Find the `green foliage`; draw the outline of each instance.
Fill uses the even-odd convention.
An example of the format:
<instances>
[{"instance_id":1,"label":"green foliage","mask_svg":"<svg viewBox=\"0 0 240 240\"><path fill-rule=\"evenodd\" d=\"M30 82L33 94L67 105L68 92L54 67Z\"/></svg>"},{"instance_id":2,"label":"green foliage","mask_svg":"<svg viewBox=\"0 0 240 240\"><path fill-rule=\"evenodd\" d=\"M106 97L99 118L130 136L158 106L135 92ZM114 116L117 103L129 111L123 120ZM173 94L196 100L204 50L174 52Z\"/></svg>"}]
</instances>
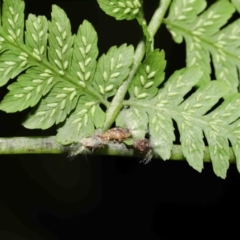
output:
<instances>
[{"instance_id":1,"label":"green foliage","mask_svg":"<svg viewBox=\"0 0 240 240\"><path fill-rule=\"evenodd\" d=\"M239 19L227 25L227 23L236 10L240 10L239 1L218 0L208 7L205 0L162 0L148 27L144 18L143 2L139 0L98 0L100 8L107 14L119 20L137 20L143 31L145 46L141 41L136 49L131 45L112 46L104 55L98 57L98 36L91 23L85 20L79 27L76 34L72 34L70 21L64 11L53 4L50 22L43 16L29 15L25 23L24 16L24 0L3 0L0 33L0 86L7 84L10 79L17 79L7 86L9 91L0 104L1 111L12 113L32 107L31 112L22 124L28 129L47 129L57 124L56 138L59 143L66 145L80 142L84 138L93 136L109 129L112 123L116 126L129 129L132 137L125 142L131 147L134 141L148 137L153 153L166 160L171 158L174 141L180 140L183 155L191 166L201 173L204 166L205 141L207 142L214 172L218 176L225 178L229 167L230 143L235 155L238 169L240 172L240 113L239 109L240 96L238 92L240 64L240 40ZM153 37L161 22L165 23L175 42L180 43L185 39L186 47L186 68L175 71L169 78L165 79L166 60L164 50L154 49ZM174 133L174 121L180 134L178 140ZM214 68L215 79L211 79L211 62ZM169 15L163 19L169 5Z\"/></svg>"},{"instance_id":2,"label":"green foliage","mask_svg":"<svg viewBox=\"0 0 240 240\"><path fill-rule=\"evenodd\" d=\"M198 84L203 85L210 81L211 65L210 67L211 59L214 67L215 78L226 82L231 88L230 94L238 92L238 87L239 83L238 72L240 64L240 53L239 49L240 43L239 39L240 35L240 31L239 27L240 21L239 19L225 27L224 26L231 17L235 10L233 5L228 0L221 0L217 1L204 11L206 7L207 3L205 0L188 0L184 1L174 0L171 5L168 17L164 21L171 33L175 42L180 43L185 39L186 43L186 62L187 66L200 66L204 73L203 77Z\"/></svg>"},{"instance_id":3,"label":"green foliage","mask_svg":"<svg viewBox=\"0 0 240 240\"><path fill-rule=\"evenodd\" d=\"M98 0L98 2L102 10L107 14L111 16L116 18L118 20L124 20L122 19L130 20L134 19L138 15L140 8L142 4L141 4L140 0L120 0L122 1L116 0Z\"/></svg>"},{"instance_id":4,"label":"green foliage","mask_svg":"<svg viewBox=\"0 0 240 240\"><path fill-rule=\"evenodd\" d=\"M157 93L158 91L158 87L162 82L164 79L164 71L166 64L164 53L163 51L159 52L159 50L155 50L155 51L148 55L142 64L140 65L136 74L132 81L132 84L130 85L129 92L131 98L141 99L145 99L154 97Z\"/></svg>"},{"instance_id":5,"label":"green foliage","mask_svg":"<svg viewBox=\"0 0 240 240\"><path fill-rule=\"evenodd\" d=\"M99 91L103 96L106 99L111 96L115 94L117 89L122 83L124 79L128 76L130 69L130 65L132 64L133 58L134 50L132 46L127 46L124 44L118 48L115 46L111 48L108 52L99 58L95 75L93 85L97 89L99 89Z\"/></svg>"}]
</instances>

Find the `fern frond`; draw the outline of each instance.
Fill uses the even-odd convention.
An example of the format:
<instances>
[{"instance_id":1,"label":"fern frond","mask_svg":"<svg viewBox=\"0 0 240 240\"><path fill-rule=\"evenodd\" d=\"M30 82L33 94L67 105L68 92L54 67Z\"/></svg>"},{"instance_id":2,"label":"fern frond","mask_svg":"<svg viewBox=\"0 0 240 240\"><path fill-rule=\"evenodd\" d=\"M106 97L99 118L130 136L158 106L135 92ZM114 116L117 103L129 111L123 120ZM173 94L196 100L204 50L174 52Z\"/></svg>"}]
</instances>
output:
<instances>
[{"instance_id":1,"label":"fern frond","mask_svg":"<svg viewBox=\"0 0 240 240\"><path fill-rule=\"evenodd\" d=\"M200 88L187 99L183 100L184 95L197 83L202 76L202 72L195 67L191 67L175 72L155 97L147 102L143 100L129 100L125 102L125 106L130 106L130 108L124 110L119 114L118 125L123 127L128 126L131 130L135 138L143 138L148 131L150 138L150 142L156 154L160 155L164 160L169 159L175 138L172 118L176 121L180 134L180 138L182 151L188 162L194 169L201 172L203 165L204 148L203 133L204 133L209 145L209 149L214 171L220 177L225 178L227 170L229 166L229 149L228 140L235 142L238 135L230 124L239 118L240 113L235 110L240 102L240 95L236 94L225 102L211 113L205 115L226 93L227 84L221 81L213 81ZM125 120L131 118L131 123L127 124ZM234 150L238 156L237 149ZM147 122L149 122L149 129L147 123Z\"/></svg>"},{"instance_id":2,"label":"fern frond","mask_svg":"<svg viewBox=\"0 0 240 240\"><path fill-rule=\"evenodd\" d=\"M139 99L136 88L147 83L142 80L146 79L146 73L151 75L151 71L157 63L160 71L158 78L163 74L165 63L163 58L160 52L155 51L150 55L158 54L148 64L144 63L140 66L129 90L130 95L130 99L124 102L125 107L120 113L116 121L117 126L129 128L132 134L134 139L144 139L147 133L150 135L150 143L155 153L165 160L170 158L175 138L173 120L176 122L180 133L180 139L182 151L190 166L200 172L203 170L203 161L205 146L203 138L205 136L208 143L214 171L216 175L225 178L229 163L230 154L228 140L234 145L234 150L239 163L238 142L237 144L240 124L238 119L240 115L239 111L236 111L237 107L240 102L240 95L236 94L228 98L219 106L215 110L210 111L214 105L232 89L224 81L211 81L198 89L187 98L183 97L202 79L203 73L198 67L190 67L176 71L166 82L155 96L155 91L144 92ZM159 81L157 86L163 81Z\"/></svg>"},{"instance_id":3,"label":"fern frond","mask_svg":"<svg viewBox=\"0 0 240 240\"><path fill-rule=\"evenodd\" d=\"M186 44L186 52L187 56L186 60L187 66L198 66L203 70L204 74L201 80L198 84L203 85L210 81L211 68L210 64L211 58L214 66L215 79L225 81L231 88L229 94L238 92L239 79L238 74L240 63L240 55L239 48L240 44L239 40L240 34L239 26L240 22L237 20L226 27L224 26L235 11L234 6L229 1L225 0L217 1L205 10L206 4L206 0L174 0L171 5L169 15L164 21L171 33L176 43L181 43L184 37Z\"/></svg>"},{"instance_id":4,"label":"fern frond","mask_svg":"<svg viewBox=\"0 0 240 240\"><path fill-rule=\"evenodd\" d=\"M23 10L25 5L23 1L16 1L12 0L10 1L4 2L3 6L2 15L2 26L0 32L0 51L3 52L1 56L0 65L0 86L5 85L9 80L17 76L29 66L27 60L28 55L21 49L17 47L18 43L22 44L23 40L24 18Z\"/></svg>"},{"instance_id":5,"label":"fern frond","mask_svg":"<svg viewBox=\"0 0 240 240\"><path fill-rule=\"evenodd\" d=\"M59 69L59 73L62 75L66 74L67 71L69 71L69 65L71 65L72 53L73 41L73 37L71 31L71 27L70 22L64 11L54 4L52 7L52 18L48 25L49 33L48 42L49 40L48 55L48 59L51 64L55 64L58 69Z\"/></svg>"},{"instance_id":6,"label":"fern frond","mask_svg":"<svg viewBox=\"0 0 240 240\"><path fill-rule=\"evenodd\" d=\"M24 19L24 2L20 0L4 0L0 30L0 86L7 84L9 80L17 77L17 81L8 85L9 91L0 104L0 109L7 112L21 111L29 107L34 107L22 125L33 130L34 128L46 129L56 124L58 125L57 141L63 145L80 142L82 149L87 149L82 139L96 136L96 132L108 130L115 121L115 125L129 129L128 133L132 138L127 139L125 143L134 147L143 142L148 144L137 149L152 149L146 155L147 162L153 153L165 160L170 158L175 139L174 126L175 121L179 132L182 152L191 167L202 172L205 147L207 141L214 172L219 176L225 179L229 163L230 153L229 146L231 144L237 160L237 167L240 172L240 114L239 109L240 96L238 92L240 64L240 33L238 20L224 27L236 9L240 9L239 1L219 0L206 9L206 0L173 0L168 16L164 21L176 42L186 41L187 51L187 67L175 72L164 82L166 62L164 51L153 50L153 37L171 1L165 1L157 19L154 27L147 26L144 17L141 0L98 0L100 7L109 15L119 20L130 20L136 18L141 26L146 39L145 46L141 41L134 53L133 45L112 46L109 51L98 58L97 34L93 26L86 20L80 25L76 35L71 33L71 24L65 12L54 4L52 8L51 21L42 16L29 15L25 24ZM210 64L212 58L216 80L210 81L211 68ZM104 144L112 144L111 139L106 138ZM96 144L102 143L100 136ZM144 55L145 59L140 63Z\"/></svg>"},{"instance_id":7,"label":"fern frond","mask_svg":"<svg viewBox=\"0 0 240 240\"><path fill-rule=\"evenodd\" d=\"M65 144L69 144L73 142L77 142L84 137L89 136L95 131L95 127L100 129L103 125L105 120L105 113L100 107L98 102L92 100L92 98L86 97L81 97L76 108L67 119L65 123L62 127L58 128L57 141L60 143Z\"/></svg>"},{"instance_id":8,"label":"fern frond","mask_svg":"<svg viewBox=\"0 0 240 240\"><path fill-rule=\"evenodd\" d=\"M100 92L104 97L106 99L115 94L117 88L121 85L123 81L129 74L131 64L133 60L134 50L132 46L128 46L124 44L119 47L120 48L114 47L110 48L106 55L105 54L99 58L96 71L94 80L93 85L97 90L98 87Z\"/></svg>"},{"instance_id":9,"label":"fern frond","mask_svg":"<svg viewBox=\"0 0 240 240\"><path fill-rule=\"evenodd\" d=\"M98 39L97 33L93 27L88 21L84 20L82 24L81 24L75 37L73 51L73 57L72 62L70 66L70 72L71 72L77 77L72 80L78 79L77 83L84 87L87 85L90 85L90 83L93 79L97 62L96 59L98 55L98 49L97 45Z\"/></svg>"},{"instance_id":10,"label":"fern frond","mask_svg":"<svg viewBox=\"0 0 240 240\"><path fill-rule=\"evenodd\" d=\"M72 85L67 83L59 82L53 88L47 96L47 97L42 100L37 108L30 113L27 119L22 123L26 128L33 129L38 128L45 129L50 128L53 124L57 124L65 120L70 111L75 108L78 98L79 93L76 88L72 87Z\"/></svg>"},{"instance_id":11,"label":"fern frond","mask_svg":"<svg viewBox=\"0 0 240 240\"><path fill-rule=\"evenodd\" d=\"M0 78L0 84L4 85L12 78L18 76L18 80L8 86L9 92L4 98L0 105L0 109L9 112L21 111L29 107L35 107L29 115L23 124L26 128L35 129L33 128L47 129L53 125L65 121L71 111L73 111L70 119L60 126L59 130L58 141L62 143L71 143L79 140L80 137L88 136L94 132L95 128L100 128L103 124L105 118L105 114L100 107L100 103L107 107L109 104L107 98L115 93L116 89L128 75L133 58L133 47L125 44L119 47L112 47L107 54L100 57L98 64L96 60L98 55L97 40L97 34L93 27L88 21L84 21L80 26L76 35L72 35L70 22L64 11L53 4L51 21L47 22L46 18L42 16L37 16L30 14L26 22L26 31L24 36L22 31L24 27L24 2L21 0L5 0L3 6L3 25L0 31L0 45L2 53L0 57L0 70L2 74ZM77 113L86 111L84 106L89 110L89 117L86 112L81 124ZM72 134L66 135L61 133L76 126L78 120L77 131L72 131ZM104 93L99 87L97 78L104 80L102 84ZM84 127L88 122L88 130L85 127L83 132L80 126ZM79 119L73 123L72 118ZM108 79L105 78L107 73ZM90 121L93 125L89 124Z\"/></svg>"},{"instance_id":12,"label":"fern frond","mask_svg":"<svg viewBox=\"0 0 240 240\"><path fill-rule=\"evenodd\" d=\"M25 74L20 75L17 82L15 82L8 86L9 92L4 98L0 105L0 109L6 112L12 112L21 111L29 107L35 106L40 100L43 96L47 94L56 82L60 80L60 79L52 75L52 73L49 69L45 69L40 67L31 68L27 70Z\"/></svg>"},{"instance_id":13,"label":"fern frond","mask_svg":"<svg viewBox=\"0 0 240 240\"><path fill-rule=\"evenodd\" d=\"M118 20L124 20L122 19L130 20L135 19L137 15L142 4L140 1L141 0L120 0L122 1L116 0L97 0L100 7L105 13L113 17L114 17Z\"/></svg>"},{"instance_id":14,"label":"fern frond","mask_svg":"<svg viewBox=\"0 0 240 240\"><path fill-rule=\"evenodd\" d=\"M18 42L23 43L23 39L24 33L23 31L24 27L24 9L25 5L24 1L14 0L8 0L10 1L5 1L3 2L2 15L2 23L1 34L4 34L10 42L13 42L17 44Z\"/></svg>"},{"instance_id":15,"label":"fern frond","mask_svg":"<svg viewBox=\"0 0 240 240\"><path fill-rule=\"evenodd\" d=\"M166 64L164 51L155 50L155 51L148 55L144 62L140 65L136 74L129 89L129 93L131 98L135 98L139 99L144 98L150 98L154 97L157 93L158 91L158 87L162 82L164 79L164 71Z\"/></svg>"}]
</instances>

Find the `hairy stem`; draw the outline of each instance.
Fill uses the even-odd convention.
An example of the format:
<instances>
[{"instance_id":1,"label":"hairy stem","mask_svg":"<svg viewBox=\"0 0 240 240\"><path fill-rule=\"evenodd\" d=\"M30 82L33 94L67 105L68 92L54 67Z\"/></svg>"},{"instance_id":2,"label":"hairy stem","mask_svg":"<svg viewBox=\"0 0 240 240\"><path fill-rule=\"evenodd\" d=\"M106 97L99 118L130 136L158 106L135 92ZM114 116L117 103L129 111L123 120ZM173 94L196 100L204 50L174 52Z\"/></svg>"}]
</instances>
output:
<instances>
[{"instance_id":1,"label":"hairy stem","mask_svg":"<svg viewBox=\"0 0 240 240\"><path fill-rule=\"evenodd\" d=\"M68 152L68 148L64 148L63 146L57 143L55 136L51 136L47 137L18 137L0 138L0 154L60 154L66 152Z\"/></svg>"},{"instance_id":2,"label":"hairy stem","mask_svg":"<svg viewBox=\"0 0 240 240\"><path fill-rule=\"evenodd\" d=\"M161 24L163 21L163 19L168 8L172 1L173 0L160 0L159 6L154 13L150 22L148 26L148 30L152 38L154 37Z\"/></svg>"},{"instance_id":3,"label":"hairy stem","mask_svg":"<svg viewBox=\"0 0 240 240\"><path fill-rule=\"evenodd\" d=\"M0 146L1 144L0 153L1 155L6 154L10 155L11 154L59 154L66 153L70 155L75 151L78 146L76 145L72 145L67 147L63 147L62 145L57 143L55 136L50 136L48 137L24 137L4 138L0 138ZM127 149L124 144L114 143L112 142L107 145L107 147L96 149L91 154L98 155L120 156L131 157L140 157L144 158L146 154L140 153L132 149ZM182 153L180 145L174 145L172 151L171 155L170 160L174 160L178 161L181 160L185 160L185 159ZM205 149L204 157L203 162L211 162L208 146ZM234 153L231 147L230 150L230 158L229 160L232 164L236 161ZM153 158L159 159L159 156L154 156Z\"/></svg>"},{"instance_id":4,"label":"hairy stem","mask_svg":"<svg viewBox=\"0 0 240 240\"><path fill-rule=\"evenodd\" d=\"M127 79L119 88L108 109L106 113L106 118L105 123L103 127L103 131L105 131L109 129L115 120L118 114L122 107L122 103L133 78L144 56L145 52L145 45L144 41L140 41L136 49L134 59L133 66ZM161 24L164 16L171 2L171 0L161 0L158 7L153 15L153 16L148 26L148 30L151 37L153 38Z\"/></svg>"}]
</instances>

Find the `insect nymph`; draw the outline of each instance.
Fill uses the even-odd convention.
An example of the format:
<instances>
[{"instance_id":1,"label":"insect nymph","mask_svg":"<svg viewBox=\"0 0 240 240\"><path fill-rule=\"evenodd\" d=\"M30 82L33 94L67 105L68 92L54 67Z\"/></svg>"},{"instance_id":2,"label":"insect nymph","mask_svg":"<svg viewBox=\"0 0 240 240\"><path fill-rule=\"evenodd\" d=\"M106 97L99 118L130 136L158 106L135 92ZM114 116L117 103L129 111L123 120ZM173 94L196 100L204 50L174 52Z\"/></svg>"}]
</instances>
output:
<instances>
[{"instance_id":1,"label":"insect nymph","mask_svg":"<svg viewBox=\"0 0 240 240\"><path fill-rule=\"evenodd\" d=\"M103 141L107 141L107 142L112 140L113 141L121 142L125 140L131 136L131 134L129 130L127 129L122 128L118 127L115 127L108 130L108 131L104 133L99 135L99 136Z\"/></svg>"}]
</instances>

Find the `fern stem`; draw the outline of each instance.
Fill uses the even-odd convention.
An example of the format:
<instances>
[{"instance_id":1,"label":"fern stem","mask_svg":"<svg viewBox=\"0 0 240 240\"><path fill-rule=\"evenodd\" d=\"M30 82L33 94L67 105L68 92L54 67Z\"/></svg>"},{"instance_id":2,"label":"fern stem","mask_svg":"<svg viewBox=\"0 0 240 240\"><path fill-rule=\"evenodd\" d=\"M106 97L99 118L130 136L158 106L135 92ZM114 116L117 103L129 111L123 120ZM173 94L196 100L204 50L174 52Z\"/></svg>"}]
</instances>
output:
<instances>
[{"instance_id":1,"label":"fern stem","mask_svg":"<svg viewBox=\"0 0 240 240\"><path fill-rule=\"evenodd\" d=\"M142 60L144 56L145 52L145 45L144 41L140 41L136 49L134 59L133 66L127 79L119 88L108 109L106 113L106 118L105 123L103 127L103 131L105 131L109 129L115 120L117 116L123 105L123 101L127 91L136 72L138 67ZM171 2L171 0L161 0L158 7L153 15L153 16L149 24L148 29L149 32L151 37L153 38L161 24L164 16Z\"/></svg>"},{"instance_id":2,"label":"fern stem","mask_svg":"<svg viewBox=\"0 0 240 240\"><path fill-rule=\"evenodd\" d=\"M61 145L56 142L55 136L50 136L46 137L18 137L0 138L0 154L60 154L64 152L66 152L67 148L65 148Z\"/></svg>"},{"instance_id":3,"label":"fern stem","mask_svg":"<svg viewBox=\"0 0 240 240\"><path fill-rule=\"evenodd\" d=\"M172 1L173 0L160 0L159 2L159 6L154 13L150 22L148 26L148 30L152 38L154 37L162 22L166 12L168 8Z\"/></svg>"},{"instance_id":4,"label":"fern stem","mask_svg":"<svg viewBox=\"0 0 240 240\"><path fill-rule=\"evenodd\" d=\"M25 154L59 154L66 153L70 155L74 151L76 150L76 145L72 145L70 146L64 147L60 144L57 143L55 136L49 136L47 137L24 137L4 138L0 138L0 146L1 144L0 153L2 155ZM140 157L144 158L145 154L140 153L131 149L127 149L124 144L122 146L118 143L111 143L105 148L95 149L91 154L98 155L118 156L133 157ZM170 160L180 161L185 159L182 153L180 145L174 145L172 151L171 155ZM203 162L211 162L211 160L208 147L205 147L205 152ZM230 148L230 157L229 162L234 164L236 160L232 148ZM160 158L159 155L153 158Z\"/></svg>"}]
</instances>

